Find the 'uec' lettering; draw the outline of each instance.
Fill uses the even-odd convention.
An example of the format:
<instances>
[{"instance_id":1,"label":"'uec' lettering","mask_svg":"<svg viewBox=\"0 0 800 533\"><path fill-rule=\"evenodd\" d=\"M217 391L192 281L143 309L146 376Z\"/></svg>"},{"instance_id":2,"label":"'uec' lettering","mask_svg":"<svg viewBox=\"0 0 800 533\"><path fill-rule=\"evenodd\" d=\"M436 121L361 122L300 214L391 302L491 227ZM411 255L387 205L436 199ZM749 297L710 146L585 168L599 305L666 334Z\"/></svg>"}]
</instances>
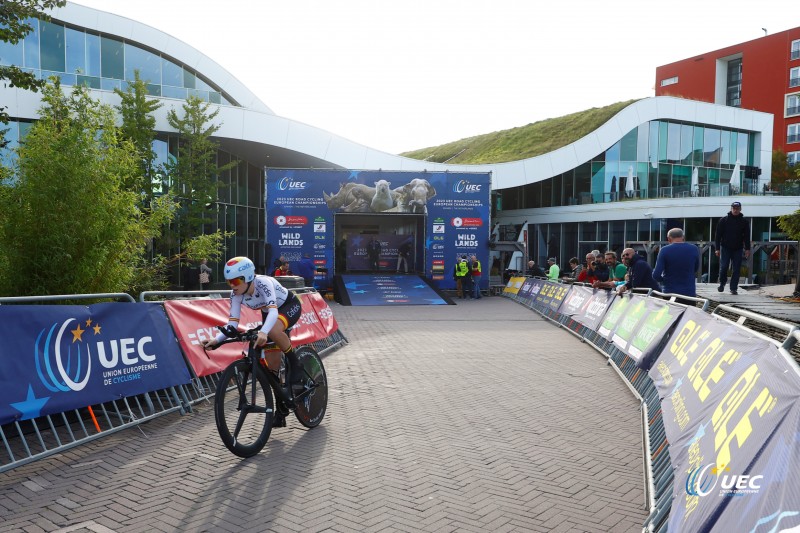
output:
<instances>
[{"instance_id":1,"label":"'uec' lettering","mask_svg":"<svg viewBox=\"0 0 800 533\"><path fill-rule=\"evenodd\" d=\"M136 364L141 360L147 362L153 362L157 357L153 354L148 354L145 350L145 345L152 342L152 338L149 336L139 339L138 344L134 338L127 338L109 341L110 347L110 357L106 352L105 342L97 342L97 351L100 364L106 368L112 368L118 365L120 361L126 366ZM138 357L134 356L135 353Z\"/></svg>"}]
</instances>

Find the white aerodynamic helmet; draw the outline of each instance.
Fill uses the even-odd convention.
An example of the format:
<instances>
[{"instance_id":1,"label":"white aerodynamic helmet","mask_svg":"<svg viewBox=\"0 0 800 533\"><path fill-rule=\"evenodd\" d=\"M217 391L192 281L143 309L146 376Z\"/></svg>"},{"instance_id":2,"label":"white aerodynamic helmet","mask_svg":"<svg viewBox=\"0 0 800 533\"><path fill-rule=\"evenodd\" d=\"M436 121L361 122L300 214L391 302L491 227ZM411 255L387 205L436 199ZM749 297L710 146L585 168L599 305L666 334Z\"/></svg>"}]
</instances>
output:
<instances>
[{"instance_id":1,"label":"white aerodynamic helmet","mask_svg":"<svg viewBox=\"0 0 800 533\"><path fill-rule=\"evenodd\" d=\"M240 277L244 277L246 283L252 282L255 276L256 272L254 263L248 257L234 257L226 262L224 270L224 279L229 280Z\"/></svg>"}]
</instances>

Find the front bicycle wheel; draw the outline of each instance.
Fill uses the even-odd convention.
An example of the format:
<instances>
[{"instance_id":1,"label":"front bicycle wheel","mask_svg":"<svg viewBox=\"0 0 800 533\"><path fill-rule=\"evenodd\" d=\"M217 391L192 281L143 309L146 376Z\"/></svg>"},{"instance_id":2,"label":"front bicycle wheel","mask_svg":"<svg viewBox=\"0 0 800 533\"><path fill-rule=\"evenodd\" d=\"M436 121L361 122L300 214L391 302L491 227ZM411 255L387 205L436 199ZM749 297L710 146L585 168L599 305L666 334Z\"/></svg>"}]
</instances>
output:
<instances>
[{"instance_id":1,"label":"front bicycle wheel","mask_svg":"<svg viewBox=\"0 0 800 533\"><path fill-rule=\"evenodd\" d=\"M223 372L217 387L214 405L215 419L218 431L225 446L237 456L245 458L258 454L264 447L270 435L274 413L274 402L271 389L264 373L259 368L256 372L254 380L252 373L252 363L246 359L241 359L229 365Z\"/></svg>"},{"instance_id":2,"label":"front bicycle wheel","mask_svg":"<svg viewBox=\"0 0 800 533\"><path fill-rule=\"evenodd\" d=\"M313 428L320 424L326 412L328 396L328 387L325 369L319 356L314 349L308 346L302 346L295 351L301 367L302 386L293 385L293 390L295 401L295 414L299 422L307 428Z\"/></svg>"}]
</instances>

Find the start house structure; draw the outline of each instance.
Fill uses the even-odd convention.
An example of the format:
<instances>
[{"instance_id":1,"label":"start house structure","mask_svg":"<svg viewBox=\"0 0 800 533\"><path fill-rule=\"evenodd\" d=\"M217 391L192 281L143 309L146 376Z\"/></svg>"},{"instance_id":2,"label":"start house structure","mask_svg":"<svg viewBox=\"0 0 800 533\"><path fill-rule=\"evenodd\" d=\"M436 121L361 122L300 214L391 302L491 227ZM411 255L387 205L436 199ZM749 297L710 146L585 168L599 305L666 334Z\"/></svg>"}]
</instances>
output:
<instances>
[{"instance_id":1,"label":"start house structure","mask_svg":"<svg viewBox=\"0 0 800 533\"><path fill-rule=\"evenodd\" d=\"M125 88L137 68L149 84L150 95L165 104L156 113L158 136L153 145L161 163L177 153L177 137L166 121L167 110L180 107L187 96L195 95L218 107L219 165L235 159L241 164L217 177L222 182L216 207L218 228L237 233L227 244L228 255L248 255L265 268L270 259L265 246L268 233L276 230L274 219L265 213L265 169L378 169L409 172L491 172L492 218L483 224L498 239L519 241L522 251L495 258L502 268L521 268L526 255L540 261L553 256L564 267L571 256L581 257L592 249L619 251L630 244L652 258L671 227L684 227L688 239L703 245L703 271L715 280L716 256L708 249L718 219L726 213L733 200L742 201L744 214L752 219L752 239L764 244L751 260L751 272L767 275L778 246L787 246L774 218L798 209L798 197L775 195L769 189L774 128L773 114L712 103L669 97L646 98L630 105L589 135L551 153L520 161L488 165L448 165L415 160L378 151L309 125L277 115L249 89L202 52L161 31L129 19L74 4L52 11L52 22L34 22L34 31L16 46L0 42L0 64L15 64L45 77L58 75L63 85L86 84L98 100L117 105L114 87ZM13 118L6 136L12 148L20 142L42 103L40 94L0 86L0 98ZM7 151L0 155L6 165L14 155ZM480 258L490 250L477 250ZM781 247L777 257L787 256Z\"/></svg>"}]
</instances>

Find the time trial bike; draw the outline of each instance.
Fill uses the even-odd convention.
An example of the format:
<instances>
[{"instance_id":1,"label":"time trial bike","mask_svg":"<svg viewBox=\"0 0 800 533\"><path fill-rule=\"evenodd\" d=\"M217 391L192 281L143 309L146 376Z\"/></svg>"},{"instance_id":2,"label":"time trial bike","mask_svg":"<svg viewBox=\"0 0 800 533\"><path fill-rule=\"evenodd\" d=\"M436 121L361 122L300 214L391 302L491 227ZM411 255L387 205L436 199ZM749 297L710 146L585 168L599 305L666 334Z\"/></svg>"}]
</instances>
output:
<instances>
[{"instance_id":1,"label":"time trial bike","mask_svg":"<svg viewBox=\"0 0 800 533\"><path fill-rule=\"evenodd\" d=\"M282 383L279 375L266 367L266 359L262 358L262 349L255 346L259 327L242 332L228 327L220 327L220 331L228 337L215 346L236 342L248 342L247 350L243 350L243 357L230 364L222 373L218 382L214 403L215 422L220 436L225 446L235 455L245 458L258 454L264 447L270 435L277 412L284 416L293 410L298 421L307 428L313 428L320 424L326 412L328 395L327 377L320 357L311 346L301 346L294 349L300 365L300 380L293 385ZM269 341L263 350L278 349L274 342ZM289 362L282 355L283 367Z\"/></svg>"}]
</instances>

